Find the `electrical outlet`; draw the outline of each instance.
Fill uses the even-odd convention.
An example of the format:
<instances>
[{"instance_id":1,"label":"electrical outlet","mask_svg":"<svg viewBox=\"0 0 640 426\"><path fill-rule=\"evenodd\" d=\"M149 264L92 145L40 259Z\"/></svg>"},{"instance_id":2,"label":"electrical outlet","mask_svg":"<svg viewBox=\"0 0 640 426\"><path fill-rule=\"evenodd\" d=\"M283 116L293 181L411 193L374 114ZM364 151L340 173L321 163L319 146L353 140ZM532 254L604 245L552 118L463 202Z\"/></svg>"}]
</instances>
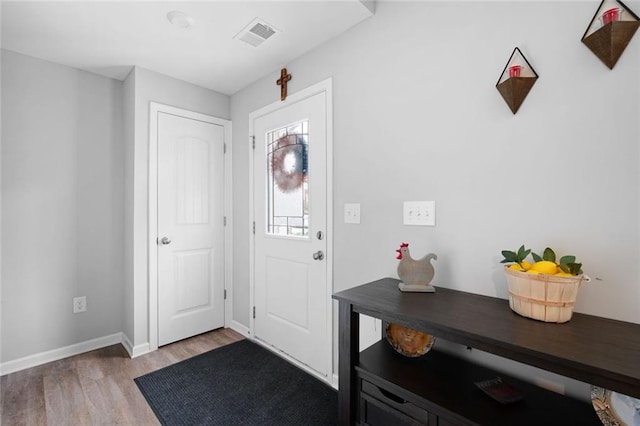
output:
<instances>
[{"instance_id":1,"label":"electrical outlet","mask_svg":"<svg viewBox=\"0 0 640 426\"><path fill-rule=\"evenodd\" d=\"M88 309L87 308L86 296L83 296L79 297L74 297L73 300L73 313L79 313L84 312Z\"/></svg>"},{"instance_id":2,"label":"electrical outlet","mask_svg":"<svg viewBox=\"0 0 640 426\"><path fill-rule=\"evenodd\" d=\"M435 226L435 201L408 201L403 203L403 225L422 226Z\"/></svg>"},{"instance_id":3,"label":"electrical outlet","mask_svg":"<svg viewBox=\"0 0 640 426\"><path fill-rule=\"evenodd\" d=\"M344 206L344 222L352 224L360 224L360 203L346 203Z\"/></svg>"}]
</instances>

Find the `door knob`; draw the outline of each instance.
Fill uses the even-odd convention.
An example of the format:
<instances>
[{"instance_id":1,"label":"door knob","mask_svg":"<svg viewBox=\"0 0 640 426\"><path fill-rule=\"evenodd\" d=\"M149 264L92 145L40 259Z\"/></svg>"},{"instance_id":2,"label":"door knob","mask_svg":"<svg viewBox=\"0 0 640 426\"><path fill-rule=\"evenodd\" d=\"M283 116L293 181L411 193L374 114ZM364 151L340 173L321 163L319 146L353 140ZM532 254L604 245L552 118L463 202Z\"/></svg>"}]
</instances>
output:
<instances>
[{"instance_id":1,"label":"door knob","mask_svg":"<svg viewBox=\"0 0 640 426\"><path fill-rule=\"evenodd\" d=\"M164 237L160 240L161 244L166 245L167 245L171 243L171 239L170 238L165 236L166 237Z\"/></svg>"},{"instance_id":2,"label":"door knob","mask_svg":"<svg viewBox=\"0 0 640 426\"><path fill-rule=\"evenodd\" d=\"M321 250L313 254L313 259L316 260L323 260L324 258L324 254Z\"/></svg>"}]
</instances>

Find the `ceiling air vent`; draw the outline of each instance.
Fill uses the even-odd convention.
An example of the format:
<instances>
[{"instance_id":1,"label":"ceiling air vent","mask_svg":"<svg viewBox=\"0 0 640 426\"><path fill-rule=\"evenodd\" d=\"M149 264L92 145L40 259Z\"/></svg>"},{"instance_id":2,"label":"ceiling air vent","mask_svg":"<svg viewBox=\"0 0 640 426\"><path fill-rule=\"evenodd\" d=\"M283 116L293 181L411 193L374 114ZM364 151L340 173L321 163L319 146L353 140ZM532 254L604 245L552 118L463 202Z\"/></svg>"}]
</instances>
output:
<instances>
[{"instance_id":1,"label":"ceiling air vent","mask_svg":"<svg viewBox=\"0 0 640 426\"><path fill-rule=\"evenodd\" d=\"M279 31L267 23L257 18L256 18L233 38L243 41L255 47L258 46L278 32Z\"/></svg>"}]
</instances>

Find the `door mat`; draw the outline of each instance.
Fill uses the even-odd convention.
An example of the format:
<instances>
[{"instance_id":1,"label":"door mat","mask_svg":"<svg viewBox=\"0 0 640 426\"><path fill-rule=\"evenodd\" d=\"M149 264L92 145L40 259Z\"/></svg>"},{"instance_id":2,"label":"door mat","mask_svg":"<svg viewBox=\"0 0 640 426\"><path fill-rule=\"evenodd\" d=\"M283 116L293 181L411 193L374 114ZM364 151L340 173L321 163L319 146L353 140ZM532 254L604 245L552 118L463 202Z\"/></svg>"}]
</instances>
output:
<instances>
[{"instance_id":1,"label":"door mat","mask_svg":"<svg viewBox=\"0 0 640 426\"><path fill-rule=\"evenodd\" d=\"M338 403L337 392L331 387L266 349L248 340L241 340L134 379L137 385L161 423L165 425L332 425L338 424Z\"/></svg>"}]
</instances>

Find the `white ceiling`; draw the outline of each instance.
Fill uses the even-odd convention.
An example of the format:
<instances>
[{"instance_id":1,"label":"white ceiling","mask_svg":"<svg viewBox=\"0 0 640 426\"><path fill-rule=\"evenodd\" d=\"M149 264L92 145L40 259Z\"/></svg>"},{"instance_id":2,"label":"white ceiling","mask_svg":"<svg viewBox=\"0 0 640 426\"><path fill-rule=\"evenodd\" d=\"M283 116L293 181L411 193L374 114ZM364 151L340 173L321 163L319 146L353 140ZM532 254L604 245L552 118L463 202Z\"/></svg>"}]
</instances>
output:
<instances>
[{"instance_id":1,"label":"white ceiling","mask_svg":"<svg viewBox=\"0 0 640 426\"><path fill-rule=\"evenodd\" d=\"M371 11L359 0L333 0L245 1L241 0L184 2L148 1L105 1L2 1L2 48L121 80L125 78L133 65L151 70L229 95L234 93L266 75L276 72L290 61L343 32L372 15ZM260 18L280 31L256 48L233 37L256 18ZM166 14L174 9L184 12L196 21L191 29L181 29L170 24Z\"/></svg>"}]
</instances>

